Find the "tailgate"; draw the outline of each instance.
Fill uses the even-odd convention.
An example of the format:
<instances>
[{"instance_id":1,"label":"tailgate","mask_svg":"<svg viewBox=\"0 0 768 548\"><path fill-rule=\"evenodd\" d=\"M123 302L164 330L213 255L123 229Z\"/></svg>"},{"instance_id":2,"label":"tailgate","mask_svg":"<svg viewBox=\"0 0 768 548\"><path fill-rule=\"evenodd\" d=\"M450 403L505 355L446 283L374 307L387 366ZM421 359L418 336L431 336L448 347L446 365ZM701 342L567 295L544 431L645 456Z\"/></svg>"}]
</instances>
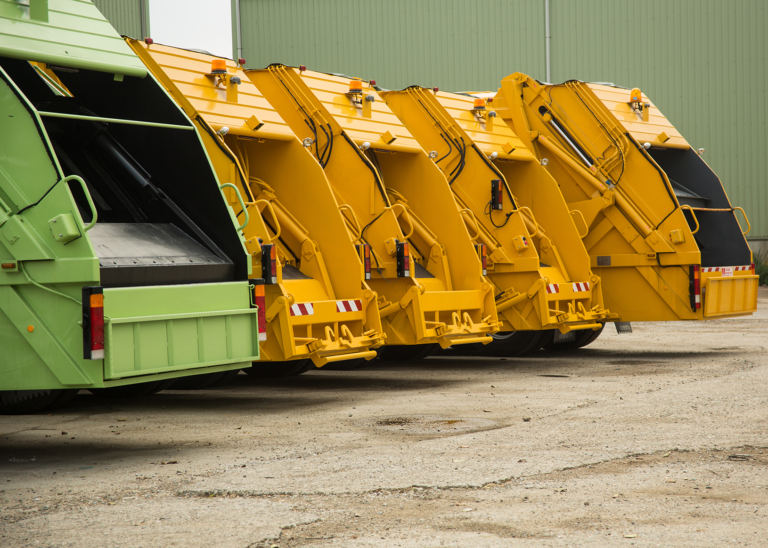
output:
<instances>
[{"instance_id":1,"label":"tailgate","mask_svg":"<svg viewBox=\"0 0 768 548\"><path fill-rule=\"evenodd\" d=\"M751 314L757 310L757 296L759 280L759 276L754 275L734 277L714 277L706 279L704 291L704 317L708 318L731 315Z\"/></svg>"},{"instance_id":2,"label":"tailgate","mask_svg":"<svg viewBox=\"0 0 768 548\"><path fill-rule=\"evenodd\" d=\"M251 308L248 282L231 283L119 288L104 288L104 329L105 345L104 376L105 380L215 366L241 364L246 368L259 358L256 308Z\"/></svg>"}]
</instances>

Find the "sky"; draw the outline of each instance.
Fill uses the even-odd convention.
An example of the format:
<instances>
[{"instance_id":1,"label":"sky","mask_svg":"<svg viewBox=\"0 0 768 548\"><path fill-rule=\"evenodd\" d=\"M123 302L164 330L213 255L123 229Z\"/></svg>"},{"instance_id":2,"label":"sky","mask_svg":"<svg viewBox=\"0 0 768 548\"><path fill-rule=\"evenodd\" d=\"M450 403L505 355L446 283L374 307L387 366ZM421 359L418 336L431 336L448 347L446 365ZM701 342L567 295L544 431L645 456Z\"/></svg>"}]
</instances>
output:
<instances>
[{"instance_id":1,"label":"sky","mask_svg":"<svg viewBox=\"0 0 768 548\"><path fill-rule=\"evenodd\" d=\"M232 41L231 6L230 0L151 0L149 4L150 26L151 37L158 43L189 49L203 50L218 56L232 58Z\"/></svg>"}]
</instances>

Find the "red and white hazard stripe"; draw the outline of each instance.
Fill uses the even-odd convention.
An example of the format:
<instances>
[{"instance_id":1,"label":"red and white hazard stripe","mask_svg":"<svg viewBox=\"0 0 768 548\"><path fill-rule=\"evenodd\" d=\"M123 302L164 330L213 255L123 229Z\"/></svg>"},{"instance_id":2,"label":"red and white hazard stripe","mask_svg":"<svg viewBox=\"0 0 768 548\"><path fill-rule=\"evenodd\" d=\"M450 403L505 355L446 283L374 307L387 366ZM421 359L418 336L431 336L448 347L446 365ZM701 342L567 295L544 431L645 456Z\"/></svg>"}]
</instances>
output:
<instances>
[{"instance_id":1,"label":"red and white hazard stripe","mask_svg":"<svg viewBox=\"0 0 768 548\"><path fill-rule=\"evenodd\" d=\"M291 316L296 316L313 315L314 311L313 304L311 303L296 303L290 307L290 312Z\"/></svg>"},{"instance_id":2,"label":"red and white hazard stripe","mask_svg":"<svg viewBox=\"0 0 768 548\"><path fill-rule=\"evenodd\" d=\"M579 282L577 283L573 283L572 286L574 292L583 292L588 291L590 290L590 286L589 282Z\"/></svg>"},{"instance_id":3,"label":"red and white hazard stripe","mask_svg":"<svg viewBox=\"0 0 768 548\"><path fill-rule=\"evenodd\" d=\"M712 272L718 272L725 268L729 268L735 271L746 271L752 269L752 265L747 265L745 266L721 267L702 267L701 270L703 273Z\"/></svg>"},{"instance_id":4,"label":"red and white hazard stripe","mask_svg":"<svg viewBox=\"0 0 768 548\"><path fill-rule=\"evenodd\" d=\"M548 294L559 293L560 291L559 284L548 284L546 288Z\"/></svg>"},{"instance_id":5,"label":"red and white hazard stripe","mask_svg":"<svg viewBox=\"0 0 768 548\"><path fill-rule=\"evenodd\" d=\"M341 313L348 312L354 312L361 311L362 307L361 300L341 300L336 302L337 312Z\"/></svg>"}]
</instances>

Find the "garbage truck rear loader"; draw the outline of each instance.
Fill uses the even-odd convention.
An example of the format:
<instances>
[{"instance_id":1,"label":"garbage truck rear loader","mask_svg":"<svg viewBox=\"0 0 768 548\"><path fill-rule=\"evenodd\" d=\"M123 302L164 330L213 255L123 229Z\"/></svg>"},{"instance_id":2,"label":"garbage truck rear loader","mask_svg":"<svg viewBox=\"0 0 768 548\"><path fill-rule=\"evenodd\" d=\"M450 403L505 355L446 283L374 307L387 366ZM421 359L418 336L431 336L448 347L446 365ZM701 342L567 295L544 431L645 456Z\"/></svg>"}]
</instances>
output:
<instances>
[{"instance_id":1,"label":"garbage truck rear loader","mask_svg":"<svg viewBox=\"0 0 768 548\"><path fill-rule=\"evenodd\" d=\"M504 79L494 101L496 111L539 159L548 158L548 169L558 183L568 206L584 224L583 240L594 270L603 278L605 305L626 321L700 320L751 314L756 309L758 277L754 275L753 258L735 213L743 209L731 205L718 178L657 108L640 91L574 81L558 85L544 85L523 74L516 73Z\"/></svg>"},{"instance_id":2,"label":"garbage truck rear loader","mask_svg":"<svg viewBox=\"0 0 768 548\"><path fill-rule=\"evenodd\" d=\"M367 282L364 250L353 245L339 215L317 215L321 212L336 212L338 207L323 169L235 62L191 51L127 39L128 43L198 127L220 181L241 222L247 215L246 245L253 258L257 298L264 301L262 324L261 361L247 372L260 376L277 376L301 373L314 366L349 367L376 356L375 348L383 343L383 332L376 304L377 296Z\"/></svg>"},{"instance_id":3,"label":"garbage truck rear loader","mask_svg":"<svg viewBox=\"0 0 768 548\"><path fill-rule=\"evenodd\" d=\"M581 243L578 232L554 181L527 151L506 145L515 137L501 122L494 123L495 114L482 99L413 86L404 90L383 92L382 96L426 150L433 150L434 162L442 171L454 195L458 208L468 214L463 217L472 231L473 225L477 242L485 246L488 255L487 274L494 285L497 309L503 320L502 332L488 349L493 355L520 355L554 339L575 344L594 338L610 315L603 305L600 279L590 271L589 258Z\"/></svg>"},{"instance_id":4,"label":"garbage truck rear loader","mask_svg":"<svg viewBox=\"0 0 768 548\"><path fill-rule=\"evenodd\" d=\"M385 357L412 358L425 355L438 344L444 348L452 345L491 341L489 334L497 330L497 318L490 283L483 277L481 260L441 175L405 128L380 99L370 85L358 80L277 65L261 70L250 70L246 73L313 152L330 180L352 240L370 248L373 274L370 283L379 295L379 310L387 337L382 351ZM318 209L317 215L328 214Z\"/></svg>"},{"instance_id":5,"label":"garbage truck rear loader","mask_svg":"<svg viewBox=\"0 0 768 548\"><path fill-rule=\"evenodd\" d=\"M250 263L232 210L228 208L194 126L146 70L91 3L61 0L53 11L42 2L0 15L0 200L0 413L27 413L66 401L82 388L114 395L149 393L163 387L166 380L187 375L238 370L258 359L257 308L252 306L248 278ZM35 39L43 29L47 40Z\"/></svg>"}]
</instances>

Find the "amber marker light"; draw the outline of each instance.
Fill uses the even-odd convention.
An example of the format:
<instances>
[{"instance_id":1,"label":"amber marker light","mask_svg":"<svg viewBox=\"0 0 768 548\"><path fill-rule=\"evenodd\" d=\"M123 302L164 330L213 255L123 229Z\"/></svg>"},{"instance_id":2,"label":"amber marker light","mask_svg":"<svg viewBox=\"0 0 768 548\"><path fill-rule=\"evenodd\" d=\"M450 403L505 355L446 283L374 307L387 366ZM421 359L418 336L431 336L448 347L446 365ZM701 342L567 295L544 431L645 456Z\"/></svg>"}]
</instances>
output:
<instances>
[{"instance_id":1,"label":"amber marker light","mask_svg":"<svg viewBox=\"0 0 768 548\"><path fill-rule=\"evenodd\" d=\"M223 59L214 59L211 63L211 74L226 74L227 72L226 61Z\"/></svg>"},{"instance_id":2,"label":"amber marker light","mask_svg":"<svg viewBox=\"0 0 768 548\"><path fill-rule=\"evenodd\" d=\"M357 94L358 93L362 93L363 83L360 79L354 79L350 81L349 86L349 93Z\"/></svg>"}]
</instances>

